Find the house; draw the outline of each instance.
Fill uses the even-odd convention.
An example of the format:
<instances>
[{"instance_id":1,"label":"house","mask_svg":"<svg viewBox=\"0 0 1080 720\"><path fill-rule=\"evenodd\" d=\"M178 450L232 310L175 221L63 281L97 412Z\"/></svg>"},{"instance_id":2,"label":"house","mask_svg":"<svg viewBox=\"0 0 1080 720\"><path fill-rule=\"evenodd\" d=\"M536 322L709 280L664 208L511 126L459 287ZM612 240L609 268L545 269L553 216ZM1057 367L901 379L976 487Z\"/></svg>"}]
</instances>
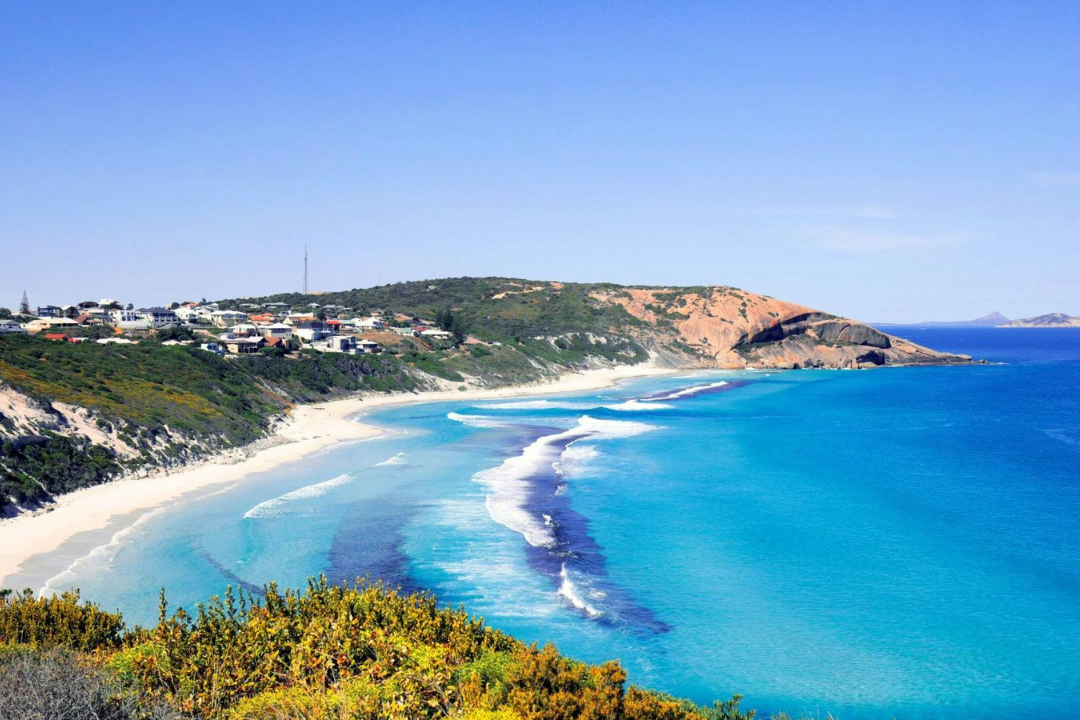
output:
<instances>
[{"instance_id":1,"label":"house","mask_svg":"<svg viewBox=\"0 0 1080 720\"><path fill-rule=\"evenodd\" d=\"M441 329L429 328L419 333L421 337L433 339L448 339L452 337L453 333Z\"/></svg>"},{"instance_id":2,"label":"house","mask_svg":"<svg viewBox=\"0 0 1080 720\"><path fill-rule=\"evenodd\" d=\"M386 327L386 323L381 318L375 317L367 317L355 322L355 326L363 330L380 330Z\"/></svg>"},{"instance_id":3,"label":"house","mask_svg":"<svg viewBox=\"0 0 1080 720\"><path fill-rule=\"evenodd\" d=\"M172 311L180 321L186 323L190 323L202 318L196 306L181 305Z\"/></svg>"},{"instance_id":4,"label":"house","mask_svg":"<svg viewBox=\"0 0 1080 720\"><path fill-rule=\"evenodd\" d=\"M247 323L233 325L230 329L230 334L235 337L246 337L261 336L260 328L253 324Z\"/></svg>"},{"instance_id":5,"label":"house","mask_svg":"<svg viewBox=\"0 0 1080 720\"><path fill-rule=\"evenodd\" d=\"M151 323L142 312L134 310L122 310L110 310L110 320L112 325L119 331L146 331L152 328Z\"/></svg>"},{"instance_id":6,"label":"house","mask_svg":"<svg viewBox=\"0 0 1080 720\"><path fill-rule=\"evenodd\" d=\"M61 307L61 316L71 319L75 319L81 312L81 308L77 305L66 305Z\"/></svg>"},{"instance_id":7,"label":"house","mask_svg":"<svg viewBox=\"0 0 1080 720\"><path fill-rule=\"evenodd\" d=\"M172 310L160 307L153 307L149 308L144 308L136 311L149 323L150 327L155 328L169 327L177 325L181 322L178 317Z\"/></svg>"},{"instance_id":8,"label":"house","mask_svg":"<svg viewBox=\"0 0 1080 720\"><path fill-rule=\"evenodd\" d=\"M294 326L306 322L313 322L317 320L317 317L312 313L290 313L285 317L285 322Z\"/></svg>"},{"instance_id":9,"label":"house","mask_svg":"<svg viewBox=\"0 0 1080 720\"><path fill-rule=\"evenodd\" d=\"M65 341L68 339L68 335L61 333L48 333L43 336L46 340L55 341Z\"/></svg>"},{"instance_id":10,"label":"house","mask_svg":"<svg viewBox=\"0 0 1080 720\"><path fill-rule=\"evenodd\" d=\"M415 337L418 333L411 327L391 327L390 331L398 335L408 337Z\"/></svg>"},{"instance_id":11,"label":"house","mask_svg":"<svg viewBox=\"0 0 1080 720\"><path fill-rule=\"evenodd\" d=\"M332 333L328 326L321 322L317 321L311 322L303 322L294 326L294 335L299 338L308 342L314 342L331 336Z\"/></svg>"},{"instance_id":12,"label":"house","mask_svg":"<svg viewBox=\"0 0 1080 720\"><path fill-rule=\"evenodd\" d=\"M260 328L262 336L268 340L276 339L288 342L292 338L294 330L292 326L281 323L276 323L269 325L265 325Z\"/></svg>"},{"instance_id":13,"label":"house","mask_svg":"<svg viewBox=\"0 0 1080 720\"><path fill-rule=\"evenodd\" d=\"M216 310L211 313L211 319L214 325L220 327L229 327L248 321L247 314L238 311L228 310Z\"/></svg>"},{"instance_id":14,"label":"house","mask_svg":"<svg viewBox=\"0 0 1080 720\"><path fill-rule=\"evenodd\" d=\"M257 353L264 346L266 341L261 337L234 337L223 341L226 347L229 352L235 354L250 354Z\"/></svg>"},{"instance_id":15,"label":"house","mask_svg":"<svg viewBox=\"0 0 1080 720\"><path fill-rule=\"evenodd\" d=\"M45 305L47 306L39 306L34 314L39 318L53 318L62 316L62 308L58 306Z\"/></svg>"},{"instance_id":16,"label":"house","mask_svg":"<svg viewBox=\"0 0 1080 720\"><path fill-rule=\"evenodd\" d=\"M376 354L381 353L382 347L377 343L373 341L365 339L357 339L355 345L358 354Z\"/></svg>"},{"instance_id":17,"label":"house","mask_svg":"<svg viewBox=\"0 0 1080 720\"><path fill-rule=\"evenodd\" d=\"M263 325L275 322L277 318L273 313L260 313L258 314L248 314L248 320L256 325L263 324Z\"/></svg>"},{"instance_id":18,"label":"house","mask_svg":"<svg viewBox=\"0 0 1080 720\"><path fill-rule=\"evenodd\" d=\"M28 331L17 322L11 319L0 319L0 335L12 333L19 334L24 334Z\"/></svg>"},{"instance_id":19,"label":"house","mask_svg":"<svg viewBox=\"0 0 1080 720\"><path fill-rule=\"evenodd\" d=\"M217 355L222 355L224 352L224 350L219 343L215 342L210 342L208 343L202 343L199 347L203 350L213 353Z\"/></svg>"},{"instance_id":20,"label":"house","mask_svg":"<svg viewBox=\"0 0 1080 720\"><path fill-rule=\"evenodd\" d=\"M70 329L80 326L77 322L70 319L59 317L45 317L38 318L26 324L24 327L27 332L32 333L61 329Z\"/></svg>"},{"instance_id":21,"label":"house","mask_svg":"<svg viewBox=\"0 0 1080 720\"><path fill-rule=\"evenodd\" d=\"M340 333L344 324L341 320L333 319L329 319L325 321L327 326L335 333Z\"/></svg>"},{"instance_id":22,"label":"house","mask_svg":"<svg viewBox=\"0 0 1080 720\"><path fill-rule=\"evenodd\" d=\"M335 352L353 354L356 352L356 341L355 337L346 335L342 336L335 336L329 337L326 342L328 352Z\"/></svg>"},{"instance_id":23,"label":"house","mask_svg":"<svg viewBox=\"0 0 1080 720\"><path fill-rule=\"evenodd\" d=\"M106 345L109 344L121 344L125 345L130 344L137 344L137 341L126 338L116 337L114 338L102 338L95 341L98 344Z\"/></svg>"}]
</instances>

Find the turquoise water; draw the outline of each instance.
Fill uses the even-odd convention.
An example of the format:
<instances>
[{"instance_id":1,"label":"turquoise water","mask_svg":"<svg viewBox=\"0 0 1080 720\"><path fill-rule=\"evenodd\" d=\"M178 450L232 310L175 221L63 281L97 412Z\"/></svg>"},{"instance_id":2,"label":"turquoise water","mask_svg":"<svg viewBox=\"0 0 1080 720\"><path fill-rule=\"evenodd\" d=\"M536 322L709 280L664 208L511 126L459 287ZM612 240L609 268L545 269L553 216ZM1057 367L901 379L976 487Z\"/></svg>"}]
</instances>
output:
<instances>
[{"instance_id":1,"label":"turquoise water","mask_svg":"<svg viewBox=\"0 0 1080 720\"><path fill-rule=\"evenodd\" d=\"M555 643L565 652L590 661L619 657L635 681L703 701L740 691L759 710L819 711L860 718L1019 717L1071 716L1080 690L1080 331L905 330L907 336L934 347L967 352L1006 364L852 372L716 372L630 382L606 391L526 400L411 405L379 412L369 419L392 431L382 439L344 446L149 515L50 582L52 588L80 585L85 595L145 623L155 620L158 588L167 587L172 601L189 606L232 583L256 587L268 580L295 586L319 571L341 579L369 573L409 588L428 588L525 640Z\"/></svg>"}]
</instances>

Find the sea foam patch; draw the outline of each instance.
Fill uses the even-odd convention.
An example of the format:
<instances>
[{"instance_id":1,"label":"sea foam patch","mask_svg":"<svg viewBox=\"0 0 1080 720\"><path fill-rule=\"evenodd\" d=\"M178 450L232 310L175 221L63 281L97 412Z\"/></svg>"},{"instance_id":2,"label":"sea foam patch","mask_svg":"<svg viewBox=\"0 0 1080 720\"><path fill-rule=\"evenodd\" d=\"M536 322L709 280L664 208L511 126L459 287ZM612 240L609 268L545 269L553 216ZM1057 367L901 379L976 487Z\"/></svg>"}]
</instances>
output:
<instances>
[{"instance_id":1,"label":"sea foam patch","mask_svg":"<svg viewBox=\"0 0 1080 720\"><path fill-rule=\"evenodd\" d=\"M408 465L407 454L404 452L400 452L395 455L383 461L376 464L375 467L393 466Z\"/></svg>"}]
</instances>

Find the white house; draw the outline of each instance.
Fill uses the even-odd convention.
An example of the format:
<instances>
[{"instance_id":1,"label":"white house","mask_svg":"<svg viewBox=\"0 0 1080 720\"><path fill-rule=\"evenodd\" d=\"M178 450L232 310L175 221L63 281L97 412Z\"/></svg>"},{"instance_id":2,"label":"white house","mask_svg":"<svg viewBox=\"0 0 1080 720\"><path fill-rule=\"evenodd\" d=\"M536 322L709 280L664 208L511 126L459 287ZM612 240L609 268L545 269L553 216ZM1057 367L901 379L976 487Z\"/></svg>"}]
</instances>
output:
<instances>
[{"instance_id":1,"label":"white house","mask_svg":"<svg viewBox=\"0 0 1080 720\"><path fill-rule=\"evenodd\" d=\"M304 323L317 321L317 317L312 313L290 313L285 317L285 322L294 326Z\"/></svg>"},{"instance_id":2,"label":"white house","mask_svg":"<svg viewBox=\"0 0 1080 720\"><path fill-rule=\"evenodd\" d=\"M121 330L128 330L132 331L149 330L152 326L152 321L147 319L141 311L121 309L110 311L110 322L117 328Z\"/></svg>"},{"instance_id":3,"label":"white house","mask_svg":"<svg viewBox=\"0 0 1080 720\"><path fill-rule=\"evenodd\" d=\"M213 353L217 355L221 355L224 353L224 349L216 342L210 342L199 345L200 349Z\"/></svg>"},{"instance_id":4,"label":"white house","mask_svg":"<svg viewBox=\"0 0 1080 720\"><path fill-rule=\"evenodd\" d=\"M295 336L308 342L315 342L331 336L332 332L328 326L323 323L318 321L312 322L304 322L297 325L293 328Z\"/></svg>"},{"instance_id":5,"label":"white house","mask_svg":"<svg viewBox=\"0 0 1080 720\"><path fill-rule=\"evenodd\" d=\"M439 329L432 328L420 332L420 337L435 339L448 339L452 337L453 333Z\"/></svg>"},{"instance_id":6,"label":"white house","mask_svg":"<svg viewBox=\"0 0 1080 720\"><path fill-rule=\"evenodd\" d=\"M380 330L386 327L386 323L381 318L375 317L368 317L360 320L355 323L355 326L363 330Z\"/></svg>"},{"instance_id":7,"label":"white house","mask_svg":"<svg viewBox=\"0 0 1080 720\"><path fill-rule=\"evenodd\" d=\"M358 354L376 354L382 352L382 347L377 343L373 341L365 339L357 339L355 343L356 349Z\"/></svg>"},{"instance_id":8,"label":"white house","mask_svg":"<svg viewBox=\"0 0 1080 720\"><path fill-rule=\"evenodd\" d=\"M263 337L269 339L279 339L287 341L292 338L294 330L292 326L282 323L276 323L274 324L261 326L260 330Z\"/></svg>"}]
</instances>

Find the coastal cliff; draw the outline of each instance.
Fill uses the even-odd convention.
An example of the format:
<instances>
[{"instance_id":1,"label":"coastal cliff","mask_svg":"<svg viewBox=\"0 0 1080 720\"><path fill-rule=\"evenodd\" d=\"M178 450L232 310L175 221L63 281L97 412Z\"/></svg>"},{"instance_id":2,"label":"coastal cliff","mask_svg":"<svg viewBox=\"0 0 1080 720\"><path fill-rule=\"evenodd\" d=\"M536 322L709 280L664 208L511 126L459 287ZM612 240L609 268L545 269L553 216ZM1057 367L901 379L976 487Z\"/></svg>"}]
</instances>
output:
<instances>
[{"instance_id":1,"label":"coastal cliff","mask_svg":"<svg viewBox=\"0 0 1080 720\"><path fill-rule=\"evenodd\" d=\"M653 348L665 348L667 362L702 367L733 368L865 368L889 365L969 363L971 357L937 352L855 321L796 304L729 287L707 287L688 291L681 289L627 289L613 293L595 293L594 298L601 304L616 304L645 324L639 335Z\"/></svg>"}]
</instances>

